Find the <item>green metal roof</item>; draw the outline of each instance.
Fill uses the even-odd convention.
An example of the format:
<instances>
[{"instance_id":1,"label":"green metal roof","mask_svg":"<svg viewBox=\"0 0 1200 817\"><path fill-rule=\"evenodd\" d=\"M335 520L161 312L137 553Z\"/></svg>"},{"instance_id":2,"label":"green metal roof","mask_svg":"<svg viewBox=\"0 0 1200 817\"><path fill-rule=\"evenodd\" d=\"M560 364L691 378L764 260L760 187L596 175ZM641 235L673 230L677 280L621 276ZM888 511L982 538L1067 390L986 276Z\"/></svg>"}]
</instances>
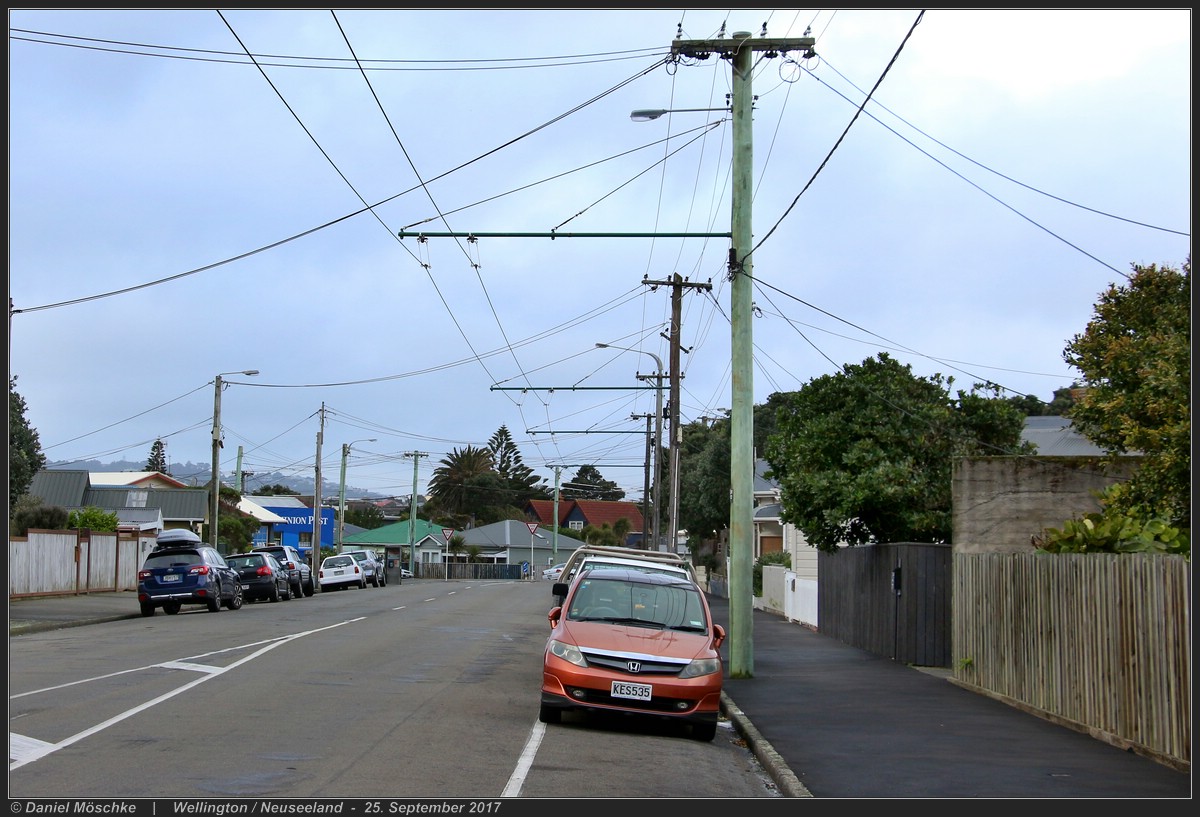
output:
<instances>
[{"instance_id":1,"label":"green metal roof","mask_svg":"<svg viewBox=\"0 0 1200 817\"><path fill-rule=\"evenodd\" d=\"M343 537L343 544L368 545L407 545L410 541L409 521L405 520L393 524L374 529L367 530ZM414 542L420 542L428 536L436 536L440 544L442 527L418 518L414 520L413 530Z\"/></svg>"}]
</instances>

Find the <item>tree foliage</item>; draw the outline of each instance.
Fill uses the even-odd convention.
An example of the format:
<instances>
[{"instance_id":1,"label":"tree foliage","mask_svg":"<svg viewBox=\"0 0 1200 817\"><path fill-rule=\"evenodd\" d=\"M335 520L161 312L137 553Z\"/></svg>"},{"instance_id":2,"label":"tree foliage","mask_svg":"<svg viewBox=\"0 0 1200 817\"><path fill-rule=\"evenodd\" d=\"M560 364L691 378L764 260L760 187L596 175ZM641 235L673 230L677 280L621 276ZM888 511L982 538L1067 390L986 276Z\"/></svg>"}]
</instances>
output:
<instances>
[{"instance_id":1,"label":"tree foliage","mask_svg":"<svg viewBox=\"0 0 1200 817\"><path fill-rule=\"evenodd\" d=\"M492 455L495 470L503 482L508 492L506 504L519 508L529 499L548 499L552 497L552 491L545 483L545 479L537 477L532 468L524 464L519 450L514 442L506 425L501 425L489 440L488 447Z\"/></svg>"},{"instance_id":2,"label":"tree foliage","mask_svg":"<svg viewBox=\"0 0 1200 817\"><path fill-rule=\"evenodd\" d=\"M11 507L10 530L13 535L26 536L30 529L49 530L63 530L67 528L68 512L60 506L47 504L39 497L24 493Z\"/></svg>"},{"instance_id":3,"label":"tree foliage","mask_svg":"<svg viewBox=\"0 0 1200 817\"><path fill-rule=\"evenodd\" d=\"M585 465L580 467L572 480L563 483L560 487L562 496L569 499L581 500L620 501L625 497L625 492L615 482L605 479L597 468L593 465Z\"/></svg>"},{"instance_id":4,"label":"tree foliage","mask_svg":"<svg viewBox=\"0 0 1200 817\"><path fill-rule=\"evenodd\" d=\"M836 374L819 377L782 399L776 414L778 431L768 439L765 455L772 477L780 483L783 521L795 524L814 547L835 553L840 543L852 545L881 542L947 542L951 534L951 480L954 457L1018 452L1023 414L998 396L998 387L977 384L970 392L959 391L956 400L948 392L954 381L939 374L923 379L883 352Z\"/></svg>"},{"instance_id":5,"label":"tree foliage","mask_svg":"<svg viewBox=\"0 0 1200 817\"><path fill-rule=\"evenodd\" d=\"M298 495L300 493L282 484L276 484L262 487L253 491L254 495L264 496L289 495Z\"/></svg>"},{"instance_id":6,"label":"tree foliage","mask_svg":"<svg viewBox=\"0 0 1200 817\"><path fill-rule=\"evenodd\" d=\"M1138 517L1164 516L1172 526L1190 528L1190 256L1179 270L1165 266L1135 266L1126 284L1113 285L1102 293L1087 327L1068 342L1062 357L1082 373L1083 396L1068 414L1077 430L1113 456L1141 451L1142 463L1123 489L1110 496L1105 506L1114 514Z\"/></svg>"},{"instance_id":7,"label":"tree foliage","mask_svg":"<svg viewBox=\"0 0 1200 817\"><path fill-rule=\"evenodd\" d=\"M1102 509L1065 522L1062 528L1048 528L1039 536L1034 537L1033 544L1038 549L1054 553L1132 553L1139 552L1162 553L1179 553L1190 557L1190 541L1188 531L1173 525L1164 515L1144 512L1132 514L1112 509L1126 485L1116 482L1100 495Z\"/></svg>"},{"instance_id":8,"label":"tree foliage","mask_svg":"<svg viewBox=\"0 0 1200 817\"><path fill-rule=\"evenodd\" d=\"M157 439L152 446L151 451L148 457L145 468L148 471L153 471L167 475L169 467L166 458L165 445L161 439Z\"/></svg>"},{"instance_id":9,"label":"tree foliage","mask_svg":"<svg viewBox=\"0 0 1200 817\"><path fill-rule=\"evenodd\" d=\"M376 529L385 525L387 521L382 510L373 504L360 504L346 509L345 523L368 529Z\"/></svg>"},{"instance_id":10,"label":"tree foliage","mask_svg":"<svg viewBox=\"0 0 1200 817\"><path fill-rule=\"evenodd\" d=\"M67 527L77 529L87 529L102 532L114 532L118 529L119 519L117 514L94 506L89 506L82 509L68 512Z\"/></svg>"},{"instance_id":11,"label":"tree foliage","mask_svg":"<svg viewBox=\"0 0 1200 817\"><path fill-rule=\"evenodd\" d=\"M16 390L17 377L10 377L10 399L9 430L10 436L9 475L10 509L15 507L18 499L27 492L36 473L45 466L46 459L41 447L37 431L29 423L26 416L27 408L26 402Z\"/></svg>"}]
</instances>

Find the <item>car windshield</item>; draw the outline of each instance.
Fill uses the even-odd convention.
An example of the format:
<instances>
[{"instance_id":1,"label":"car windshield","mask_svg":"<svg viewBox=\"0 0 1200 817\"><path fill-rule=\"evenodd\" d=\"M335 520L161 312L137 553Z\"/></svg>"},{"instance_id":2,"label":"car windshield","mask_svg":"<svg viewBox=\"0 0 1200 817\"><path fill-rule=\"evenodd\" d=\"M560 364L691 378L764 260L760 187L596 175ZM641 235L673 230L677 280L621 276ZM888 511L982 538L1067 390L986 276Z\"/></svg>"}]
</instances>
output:
<instances>
[{"instance_id":1,"label":"car windshield","mask_svg":"<svg viewBox=\"0 0 1200 817\"><path fill-rule=\"evenodd\" d=\"M703 631L707 629L707 622L698 588L685 584L650 584L618 579L609 579L592 575L582 579L571 599L567 619L577 621L605 621L642 626Z\"/></svg>"},{"instance_id":2,"label":"car windshield","mask_svg":"<svg viewBox=\"0 0 1200 817\"><path fill-rule=\"evenodd\" d=\"M228 565L233 568L238 569L246 567L256 567L261 566L264 562L263 557L253 556L229 556L226 560Z\"/></svg>"}]
</instances>

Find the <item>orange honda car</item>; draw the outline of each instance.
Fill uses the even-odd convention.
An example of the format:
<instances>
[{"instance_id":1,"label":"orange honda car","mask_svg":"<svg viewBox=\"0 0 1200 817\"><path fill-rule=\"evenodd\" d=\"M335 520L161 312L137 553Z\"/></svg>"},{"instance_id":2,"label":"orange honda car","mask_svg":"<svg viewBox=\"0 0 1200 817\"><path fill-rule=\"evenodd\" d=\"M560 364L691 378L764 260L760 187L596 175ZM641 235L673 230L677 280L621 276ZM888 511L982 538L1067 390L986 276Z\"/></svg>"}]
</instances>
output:
<instances>
[{"instance_id":1,"label":"orange honda car","mask_svg":"<svg viewBox=\"0 0 1200 817\"><path fill-rule=\"evenodd\" d=\"M565 604L551 610L548 616L552 631L546 645L539 720L545 723L559 723L564 710L617 712L666 718L690 723L693 737L710 742L716 734L724 669L719 650L726 636L723 627L713 623L705 596L694 582L679 576L621 569L583 571L569 586L554 587L555 596L565 596Z\"/></svg>"}]
</instances>

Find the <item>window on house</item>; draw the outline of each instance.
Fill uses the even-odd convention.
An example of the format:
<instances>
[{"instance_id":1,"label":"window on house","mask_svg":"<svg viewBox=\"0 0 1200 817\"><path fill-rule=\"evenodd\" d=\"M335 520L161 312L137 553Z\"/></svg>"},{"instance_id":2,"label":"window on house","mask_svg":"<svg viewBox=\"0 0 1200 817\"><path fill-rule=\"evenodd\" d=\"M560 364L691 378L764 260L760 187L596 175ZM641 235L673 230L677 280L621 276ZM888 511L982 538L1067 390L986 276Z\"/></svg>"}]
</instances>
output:
<instances>
[{"instance_id":1,"label":"window on house","mask_svg":"<svg viewBox=\"0 0 1200 817\"><path fill-rule=\"evenodd\" d=\"M580 531L583 529L584 525L583 521L569 521L569 527L571 530Z\"/></svg>"}]
</instances>

